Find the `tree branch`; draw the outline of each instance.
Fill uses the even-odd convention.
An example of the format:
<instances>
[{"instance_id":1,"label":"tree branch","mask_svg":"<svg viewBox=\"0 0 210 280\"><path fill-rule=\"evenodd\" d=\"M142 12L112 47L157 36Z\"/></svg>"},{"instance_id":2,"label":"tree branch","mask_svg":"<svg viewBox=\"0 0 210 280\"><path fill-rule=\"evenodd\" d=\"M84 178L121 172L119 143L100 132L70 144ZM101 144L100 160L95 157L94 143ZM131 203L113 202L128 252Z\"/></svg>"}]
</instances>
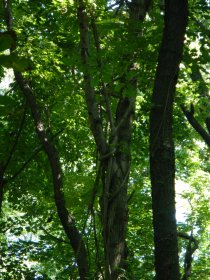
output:
<instances>
[{"instance_id":1,"label":"tree branch","mask_svg":"<svg viewBox=\"0 0 210 280\"><path fill-rule=\"evenodd\" d=\"M50 233L42 226L41 228L44 232L45 233L54 240L60 243L64 243L69 245L70 243L67 241L63 239L59 238L55 236Z\"/></svg>"},{"instance_id":2,"label":"tree branch","mask_svg":"<svg viewBox=\"0 0 210 280\"><path fill-rule=\"evenodd\" d=\"M102 70L102 64L100 52L101 49L100 44L98 32L94 17L92 16L91 20L91 24L93 32L94 39L95 45L97 52L97 56L98 67L100 72L101 80L102 84L103 94L105 98L106 108L107 113L110 124L111 129L112 133L115 129L113 116L111 108L110 99L110 95L109 97L104 81L103 83Z\"/></svg>"},{"instance_id":3,"label":"tree branch","mask_svg":"<svg viewBox=\"0 0 210 280\"><path fill-rule=\"evenodd\" d=\"M11 182L15 180L22 172L26 167L35 157L42 149L43 151L43 147L41 144L39 147L35 148L31 155L23 164L17 172L10 178L4 180L4 184L10 183ZM62 129L59 131L50 138L50 141L54 141L52 140L58 136L58 135L64 131L64 129Z\"/></svg>"},{"instance_id":4,"label":"tree branch","mask_svg":"<svg viewBox=\"0 0 210 280\"><path fill-rule=\"evenodd\" d=\"M22 118L20 122L19 128L17 133L16 136L15 140L12 147L7 160L4 166L4 170L5 172L7 168L16 149L21 133L25 122L26 116L27 105L25 102L24 109L24 110Z\"/></svg>"},{"instance_id":5,"label":"tree branch","mask_svg":"<svg viewBox=\"0 0 210 280\"><path fill-rule=\"evenodd\" d=\"M54 196L57 209L58 215L65 231L69 239L77 260L80 275L81 279L85 279L87 275L88 271L88 267L86 257L86 251L84 243L80 234L77 228L73 219L69 213L65 205L65 201L64 196L62 189L63 185L62 178L62 173L58 153L55 147L48 136L41 118L36 100L31 89L20 73L14 71L15 79L27 101L30 107L36 130L38 136L45 152L48 157L52 172L54 188Z\"/></svg>"},{"instance_id":6,"label":"tree branch","mask_svg":"<svg viewBox=\"0 0 210 280\"><path fill-rule=\"evenodd\" d=\"M206 131L195 118L194 115L194 107L191 103L191 107L190 111L185 108L184 105L181 105L181 108L188 121L191 125L199 134L203 139L210 149L210 133L209 135Z\"/></svg>"},{"instance_id":7,"label":"tree branch","mask_svg":"<svg viewBox=\"0 0 210 280\"><path fill-rule=\"evenodd\" d=\"M86 101L91 129L100 155L106 154L107 150L107 146L105 136L102 125L102 121L98 109L98 102L96 101L94 89L91 84L92 80L88 62L88 56L90 55L89 46L89 29L88 16L86 11L86 7L83 0L79 0L78 9L78 13L77 11L79 26L80 34L81 56L82 63L84 67L84 86Z\"/></svg>"},{"instance_id":8,"label":"tree branch","mask_svg":"<svg viewBox=\"0 0 210 280\"><path fill-rule=\"evenodd\" d=\"M178 237L180 237L189 240L189 242L187 246L185 254L184 267L184 274L182 278L182 280L186 280L190 277L191 273L191 269L193 258L192 256L195 251L198 247L198 241L191 235L186 234L186 233L179 232L177 233ZM193 243L194 245L191 244Z\"/></svg>"}]
</instances>

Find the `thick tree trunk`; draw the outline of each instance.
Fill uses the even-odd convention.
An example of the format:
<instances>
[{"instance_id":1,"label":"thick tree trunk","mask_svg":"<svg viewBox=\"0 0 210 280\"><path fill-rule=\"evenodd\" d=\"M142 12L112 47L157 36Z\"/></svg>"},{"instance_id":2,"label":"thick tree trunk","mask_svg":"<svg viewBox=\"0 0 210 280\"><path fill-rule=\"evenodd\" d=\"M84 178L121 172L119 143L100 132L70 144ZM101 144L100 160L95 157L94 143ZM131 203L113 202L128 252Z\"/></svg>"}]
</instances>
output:
<instances>
[{"instance_id":1,"label":"thick tree trunk","mask_svg":"<svg viewBox=\"0 0 210 280\"><path fill-rule=\"evenodd\" d=\"M176 222L175 213L175 164L174 147L172 131L173 109L173 103L178 74L179 64L182 56L184 36L187 23L187 0L165 0L165 25L162 42L159 53L154 89L152 99L152 104L150 118L150 166L152 190L153 223L154 229L155 257L156 280L176 280L180 279L178 251Z\"/></svg>"}]
</instances>

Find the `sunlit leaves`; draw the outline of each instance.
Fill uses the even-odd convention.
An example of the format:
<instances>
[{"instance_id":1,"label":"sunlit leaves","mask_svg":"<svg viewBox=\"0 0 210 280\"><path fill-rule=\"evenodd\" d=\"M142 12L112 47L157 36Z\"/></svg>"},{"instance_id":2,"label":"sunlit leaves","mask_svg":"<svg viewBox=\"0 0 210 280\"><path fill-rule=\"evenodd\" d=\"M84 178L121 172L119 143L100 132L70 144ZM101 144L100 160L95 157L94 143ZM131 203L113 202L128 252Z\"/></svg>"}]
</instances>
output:
<instances>
[{"instance_id":1,"label":"sunlit leaves","mask_svg":"<svg viewBox=\"0 0 210 280\"><path fill-rule=\"evenodd\" d=\"M98 163L97 159L98 155L89 127L88 116L82 84L83 75L81 71L79 35L76 11L73 1L46 1L13 1L14 29L17 35L16 54L6 54L14 43L14 38L8 34L0 34L0 64L6 68L11 68L23 72L35 94L47 129L51 129L54 135L59 133L53 140L59 152L64 181L64 194L67 206L72 212L79 228L83 233L88 249L91 271L94 275L103 261L100 203L102 188L99 183L95 201L94 218L86 215L94 184ZM153 241L149 171L148 146L150 101L153 88L155 71L157 64L157 54L162 34L163 17L156 1L144 23L133 27L142 29L142 36L133 37L128 34L128 15L126 6L107 10L105 0L94 1L94 14L100 40L100 52L98 52L94 40L93 31L90 27L90 51L88 55L92 84L96 91L96 97L103 114L106 110L103 88L104 83L107 88L107 93L110 97L112 110L116 109L117 100L121 96L136 97L136 105L131 146L132 152L132 163L128 189L129 210L128 247L128 263L129 279L152 279L154 275L153 254ZM33 154L40 146L29 110L26 111L26 119L15 151L5 174L5 178L9 183L5 185L4 218L1 225L1 238L4 267L3 279L21 279L22 275L27 279L77 279L77 270L73 255L58 218L54 201L52 176L47 158L41 149L34 157ZM193 279L207 278L207 238L206 229L208 221L208 213L207 188L209 184L209 152L202 144L201 140L185 119L179 106L183 103L187 106L194 102L196 116L201 120L208 112L208 98L201 95L202 88L208 87L209 55L206 7L205 1L190 1L191 12L203 27L190 18L185 52L181 66L174 108L174 134L176 145L176 176L191 186L190 191L183 192L183 197L193 205L185 223L178 228L188 231L194 229L201 243L194 261ZM1 89L0 102L0 142L1 164L6 162L17 135L23 113L23 99L17 86L11 85L9 92ZM197 66L201 71L204 81L192 81L191 77ZM133 79L137 80L138 88L137 96L134 96L133 87L127 84ZM17 177L11 179L32 156L32 158ZM108 132L109 126L104 113L103 118L104 127ZM102 247L96 249L96 238ZM128 68L134 60L136 68ZM97 265L96 254L99 261Z\"/></svg>"}]
</instances>

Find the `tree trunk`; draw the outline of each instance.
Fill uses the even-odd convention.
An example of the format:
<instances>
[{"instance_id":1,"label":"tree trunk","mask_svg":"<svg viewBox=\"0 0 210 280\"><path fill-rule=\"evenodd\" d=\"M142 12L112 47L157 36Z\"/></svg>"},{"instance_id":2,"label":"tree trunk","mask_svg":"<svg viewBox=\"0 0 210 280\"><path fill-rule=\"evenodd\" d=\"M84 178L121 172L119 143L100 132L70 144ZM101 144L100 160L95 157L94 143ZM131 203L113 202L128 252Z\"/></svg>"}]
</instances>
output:
<instances>
[{"instance_id":1,"label":"tree trunk","mask_svg":"<svg viewBox=\"0 0 210 280\"><path fill-rule=\"evenodd\" d=\"M50 139L49 135L52 132L47 133L44 123L42 121L41 115L37 101L34 93L27 82L24 78L22 74L14 70L15 80L27 102L28 106L29 106L34 123L37 135L40 141L44 151L48 158L51 169L53 181L54 191L54 197L58 215L61 223L66 234L68 238L74 253L78 268L79 275L81 280L84 280L88 278L89 269L88 264L86 248L84 242L80 233L77 228L73 218L69 213L67 208L66 208L64 195L63 190L62 173L60 161L56 147L54 145ZM5 19L7 26L8 31L13 31L12 17L10 4L10 0L3 0L4 7ZM3 189L0 184L0 200L1 198ZM16 50L14 45L10 50L11 53Z\"/></svg>"},{"instance_id":2,"label":"tree trunk","mask_svg":"<svg viewBox=\"0 0 210 280\"><path fill-rule=\"evenodd\" d=\"M102 169L102 177L103 191L101 199L101 205L105 263L105 280L115 279L119 279L120 275L126 268L126 244L125 240L128 220L127 193L130 165L130 147L132 120L135 104L135 97L127 97L122 95L118 100L116 112L112 112L111 107L111 97L106 94L106 88L102 80L103 95L105 99L106 109L106 117L110 129L108 137L105 136L106 134L102 124L101 116L98 109L99 107L95 95L95 91L91 84L91 76L89 66L90 55L89 34L89 21L84 1L80 0L78 7L78 18L80 30L81 57L84 68L84 88L86 96L86 101L89 117L90 125L100 157ZM135 24L143 20L149 7L150 1L144 0L134 0L130 3L127 3L130 15L130 23L128 29L129 40L136 40L136 36L139 35L139 28ZM137 86L136 78L134 77L125 84L133 88L133 96L136 96ZM100 51L100 44L96 29L94 31L95 42L97 51ZM128 67L128 71L135 67L132 61ZM101 72L101 61L98 62L98 71Z\"/></svg>"},{"instance_id":3,"label":"tree trunk","mask_svg":"<svg viewBox=\"0 0 210 280\"><path fill-rule=\"evenodd\" d=\"M118 279L119 276L126 267L125 263L127 254L125 241L128 218L127 195L127 191L130 166L130 142L131 136L132 118L134 107L134 101L130 98L123 98L119 101L116 116L116 127L120 126L115 135L116 139L115 145L116 149L113 155L112 155L106 160L102 162L103 166L103 176L102 180L103 184L103 190L101 207L102 209L103 233L106 267L106 279ZM125 112L127 112L127 116L125 118Z\"/></svg>"},{"instance_id":4,"label":"tree trunk","mask_svg":"<svg viewBox=\"0 0 210 280\"><path fill-rule=\"evenodd\" d=\"M165 24L161 46L159 52L158 62L152 99L152 103L150 117L150 167L152 190L153 224L154 230L155 260L156 280L176 280L180 279L176 224L175 211L175 166L174 145L172 132L173 110L173 104L175 91L178 75L179 64L182 56L184 36L186 30L188 9L187 6L187 0L165 0L165 16L164 18Z\"/></svg>"}]
</instances>

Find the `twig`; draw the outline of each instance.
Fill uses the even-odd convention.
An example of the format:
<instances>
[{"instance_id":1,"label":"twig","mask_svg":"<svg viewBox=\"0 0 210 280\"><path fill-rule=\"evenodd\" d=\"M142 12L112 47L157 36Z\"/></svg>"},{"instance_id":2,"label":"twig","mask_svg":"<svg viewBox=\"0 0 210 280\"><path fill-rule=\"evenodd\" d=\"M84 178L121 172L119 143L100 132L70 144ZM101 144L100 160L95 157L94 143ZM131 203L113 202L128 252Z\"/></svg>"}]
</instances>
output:
<instances>
[{"instance_id":1,"label":"twig","mask_svg":"<svg viewBox=\"0 0 210 280\"><path fill-rule=\"evenodd\" d=\"M49 236L53 239L58 242L63 243L70 245L70 242L66 241L63 239L57 237L48 232L42 225L41 228L48 236Z\"/></svg>"},{"instance_id":2,"label":"twig","mask_svg":"<svg viewBox=\"0 0 210 280\"><path fill-rule=\"evenodd\" d=\"M35 157L39 152L43 150L43 146L41 145L35 149L34 150L31 155L24 163L16 173L10 178L4 180L4 184L5 184L9 183L17 178L26 167ZM64 131L64 129L62 129L59 131L50 138L50 142L51 141Z\"/></svg>"}]
</instances>

